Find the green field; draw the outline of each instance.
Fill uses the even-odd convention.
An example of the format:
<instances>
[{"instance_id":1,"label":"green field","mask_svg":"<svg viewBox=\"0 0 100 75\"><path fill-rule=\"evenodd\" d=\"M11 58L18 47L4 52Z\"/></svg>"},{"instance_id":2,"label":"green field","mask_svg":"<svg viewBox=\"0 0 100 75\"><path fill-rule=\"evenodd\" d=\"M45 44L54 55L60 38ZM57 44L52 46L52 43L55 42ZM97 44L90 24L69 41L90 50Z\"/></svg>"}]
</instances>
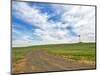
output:
<instances>
[{"instance_id":1,"label":"green field","mask_svg":"<svg viewBox=\"0 0 100 75\"><path fill-rule=\"evenodd\" d=\"M31 51L40 50L38 49L42 50L46 50L47 52L52 54L61 56L65 58L66 59L70 59L80 61L81 60L82 61L93 62L94 64L95 60L96 53L96 49L95 45L96 47L95 43L76 43L72 44L59 44L45 45L36 46L24 47L16 48L12 48L12 57L13 63L15 63L19 60L26 54Z\"/></svg>"}]
</instances>

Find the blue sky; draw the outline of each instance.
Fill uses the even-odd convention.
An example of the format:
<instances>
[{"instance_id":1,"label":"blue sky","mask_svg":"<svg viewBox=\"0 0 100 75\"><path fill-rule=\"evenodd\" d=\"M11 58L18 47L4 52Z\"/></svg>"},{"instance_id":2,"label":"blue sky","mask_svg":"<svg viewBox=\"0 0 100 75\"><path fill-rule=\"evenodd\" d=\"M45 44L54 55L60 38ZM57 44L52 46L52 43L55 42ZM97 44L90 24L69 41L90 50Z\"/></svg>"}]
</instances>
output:
<instances>
[{"instance_id":1,"label":"blue sky","mask_svg":"<svg viewBox=\"0 0 100 75\"><path fill-rule=\"evenodd\" d=\"M67 43L78 42L78 35L81 35L81 41L86 42L95 42L95 7L86 6L68 5L51 4L47 3L28 2L19 2L13 1L12 6L12 41L13 47L36 45L46 44L50 44Z\"/></svg>"}]
</instances>

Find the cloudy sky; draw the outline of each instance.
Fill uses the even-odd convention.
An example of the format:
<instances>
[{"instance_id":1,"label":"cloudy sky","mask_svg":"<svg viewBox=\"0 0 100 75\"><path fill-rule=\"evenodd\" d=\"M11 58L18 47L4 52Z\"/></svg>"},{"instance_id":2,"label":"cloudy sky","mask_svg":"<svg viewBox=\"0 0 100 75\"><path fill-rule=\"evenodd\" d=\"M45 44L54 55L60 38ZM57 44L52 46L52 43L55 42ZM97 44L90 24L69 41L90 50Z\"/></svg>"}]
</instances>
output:
<instances>
[{"instance_id":1,"label":"cloudy sky","mask_svg":"<svg viewBox=\"0 0 100 75\"><path fill-rule=\"evenodd\" d=\"M12 6L12 43L13 47L36 45L47 44L53 44L64 43L68 43L79 42L79 37L78 37L80 34L80 38L82 42L95 42L95 7L91 6L86 6L72 5L68 5L50 4L46 3L28 2L17 2L13 1Z\"/></svg>"}]
</instances>

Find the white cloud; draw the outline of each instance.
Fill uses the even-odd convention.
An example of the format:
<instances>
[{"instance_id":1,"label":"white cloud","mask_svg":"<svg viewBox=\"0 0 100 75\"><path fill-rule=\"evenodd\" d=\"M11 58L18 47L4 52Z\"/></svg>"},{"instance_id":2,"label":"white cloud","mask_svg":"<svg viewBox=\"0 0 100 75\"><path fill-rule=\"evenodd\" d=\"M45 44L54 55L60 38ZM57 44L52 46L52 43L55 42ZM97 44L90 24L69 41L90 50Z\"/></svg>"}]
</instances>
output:
<instances>
[{"instance_id":1,"label":"white cloud","mask_svg":"<svg viewBox=\"0 0 100 75\"><path fill-rule=\"evenodd\" d=\"M13 5L13 10L16 11L12 13L15 15L16 15L16 17L23 20L24 21L25 21L34 26L34 25L38 27L38 29L34 29L36 30L32 33L27 32L27 34L25 34L17 32L18 33L22 35L21 37L16 40L13 41L13 45L16 46L25 46L35 44L41 44L56 43L63 43L72 42L76 42L78 41L78 37L71 38L68 32L68 30L66 30L66 27L70 25L70 23L74 25L72 25L74 29L74 30L76 33L81 35L81 41L95 41L95 9L94 7L82 6L64 5L59 5L61 6L55 5L53 5L53 7L58 9L59 11L54 11L57 13L55 14L61 13L59 12L60 11L63 11L63 14L61 14L62 17L60 22L52 22L50 21L49 23L48 18L51 16L46 14L40 13L40 10L30 6L27 3L23 2L14 2ZM36 35L43 40L39 41L41 42L38 41L37 43L36 42L32 40L34 39L32 38L35 37L30 34L34 34ZM65 24L63 24L63 22L68 22ZM71 9L68 9L69 8Z\"/></svg>"},{"instance_id":2,"label":"white cloud","mask_svg":"<svg viewBox=\"0 0 100 75\"><path fill-rule=\"evenodd\" d=\"M47 17L49 17L45 14L40 14L39 10L35 9L37 8L31 7L25 2L14 2L13 4L13 8L15 11L15 13L14 13L16 16L17 17L23 20L23 21L27 21L27 22L32 24L32 26L35 22L36 26L41 27L41 22L43 24L47 21Z\"/></svg>"},{"instance_id":3,"label":"white cloud","mask_svg":"<svg viewBox=\"0 0 100 75\"><path fill-rule=\"evenodd\" d=\"M67 6L64 7L65 11L65 12L62 17L63 21L68 21L73 23L73 26L75 30L77 33L78 34L82 35L81 36L81 41L84 41L86 42L93 41L91 42L95 41L95 7L83 6L76 6L71 9L69 10L71 11L66 11L65 7Z\"/></svg>"}]
</instances>

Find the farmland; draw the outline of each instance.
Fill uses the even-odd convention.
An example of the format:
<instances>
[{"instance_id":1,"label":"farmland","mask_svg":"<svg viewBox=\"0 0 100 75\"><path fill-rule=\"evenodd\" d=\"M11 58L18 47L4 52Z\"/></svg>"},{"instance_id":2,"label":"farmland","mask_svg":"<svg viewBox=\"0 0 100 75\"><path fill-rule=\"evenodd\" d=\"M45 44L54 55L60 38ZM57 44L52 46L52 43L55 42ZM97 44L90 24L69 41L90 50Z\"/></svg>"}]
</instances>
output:
<instances>
[{"instance_id":1,"label":"farmland","mask_svg":"<svg viewBox=\"0 0 100 75\"><path fill-rule=\"evenodd\" d=\"M28 61L24 60L26 61L23 61L24 62L31 62L36 68L38 66L39 67L39 65L41 66L40 68L42 68L42 66L40 64L43 63L44 63L45 60L46 60L47 63L48 61L47 66L48 69L43 71L44 72L45 71L51 71L53 70L49 70L48 66L50 66L51 63L50 62L51 59L54 66L55 62L56 64L59 68L59 65L57 65L59 64L62 65L63 65L63 66L60 66L60 67L61 69L64 66L64 64L63 63L64 61L66 65L67 62L69 62L69 60L73 62L74 63L70 64L69 64L69 68L70 66L71 65L73 65L74 67L67 69L66 67L60 70L70 70L81 69L90 69L95 68L95 64L96 64L95 62L96 58L95 60L96 56L96 50L95 43L75 43L71 44L55 44L45 45L41 45L26 47L20 47L12 48L12 60L14 67L13 66L14 72L20 72L18 71L23 69L16 70L15 64L19 64L18 63L20 64L22 61L20 63L20 60L24 59L28 59ZM43 70L39 69L35 70L30 69L32 70L29 71L34 72L40 72ZM40 62L39 61L41 62L35 66L36 65L32 63L36 62ZM75 68L75 66L74 65L78 64L76 63L80 63L76 66L78 68ZM85 64L86 65L90 65L90 67L88 66L88 67L86 66L85 68ZM59 62L58 64L57 63L55 60L55 59ZM55 68L53 71L56 71L56 66ZM26 72L25 69L24 71L20 71L22 72ZM45 63L44 67L47 64ZM42 60L43 58L44 60ZM91 66L92 64L92 68ZM81 66L79 67L77 66ZM82 66L82 68L81 67Z\"/></svg>"}]
</instances>

